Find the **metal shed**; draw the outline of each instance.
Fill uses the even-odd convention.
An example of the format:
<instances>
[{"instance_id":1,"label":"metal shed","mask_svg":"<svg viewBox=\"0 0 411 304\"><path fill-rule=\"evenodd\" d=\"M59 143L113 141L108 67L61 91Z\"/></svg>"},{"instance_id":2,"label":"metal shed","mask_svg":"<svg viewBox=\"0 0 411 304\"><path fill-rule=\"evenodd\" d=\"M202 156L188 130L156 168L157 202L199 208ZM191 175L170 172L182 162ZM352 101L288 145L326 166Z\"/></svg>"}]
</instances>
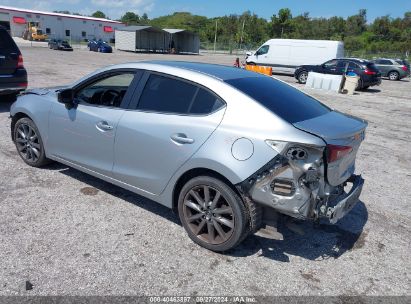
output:
<instances>
[{"instance_id":1,"label":"metal shed","mask_svg":"<svg viewBox=\"0 0 411 304\"><path fill-rule=\"evenodd\" d=\"M174 51L176 53L180 53L199 54L200 42L198 35L192 32L182 29L169 29L165 28L167 29L162 29L168 33L168 47L170 51Z\"/></svg>"},{"instance_id":2,"label":"metal shed","mask_svg":"<svg viewBox=\"0 0 411 304\"><path fill-rule=\"evenodd\" d=\"M155 28L151 26L127 26L119 29L115 31L115 45L116 49L128 51L132 51L161 52L166 52L168 48L167 40L168 38L168 33L160 29Z\"/></svg>"}]
</instances>

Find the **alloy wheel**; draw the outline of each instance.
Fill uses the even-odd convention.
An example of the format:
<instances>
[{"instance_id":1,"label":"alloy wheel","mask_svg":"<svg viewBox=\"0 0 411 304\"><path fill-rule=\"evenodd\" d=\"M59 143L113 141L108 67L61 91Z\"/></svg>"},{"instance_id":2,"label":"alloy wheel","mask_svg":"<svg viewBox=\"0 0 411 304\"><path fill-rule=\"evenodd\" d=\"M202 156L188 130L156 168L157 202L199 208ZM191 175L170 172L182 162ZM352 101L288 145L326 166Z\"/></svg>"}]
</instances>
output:
<instances>
[{"instance_id":1,"label":"alloy wheel","mask_svg":"<svg viewBox=\"0 0 411 304\"><path fill-rule=\"evenodd\" d=\"M305 84L307 80L308 76L308 73L306 72L301 72L298 77L300 83Z\"/></svg>"},{"instance_id":2,"label":"alloy wheel","mask_svg":"<svg viewBox=\"0 0 411 304\"><path fill-rule=\"evenodd\" d=\"M397 72L393 72L389 73L389 79L392 80L396 80L400 77L399 76Z\"/></svg>"},{"instance_id":3,"label":"alloy wheel","mask_svg":"<svg viewBox=\"0 0 411 304\"><path fill-rule=\"evenodd\" d=\"M235 227L234 212L229 202L220 191L212 187L205 185L198 185L189 190L184 198L183 209L183 215L188 227L194 235L203 241L215 245L222 244L228 240L232 235Z\"/></svg>"},{"instance_id":4,"label":"alloy wheel","mask_svg":"<svg viewBox=\"0 0 411 304\"><path fill-rule=\"evenodd\" d=\"M41 154L41 147L38 136L35 130L28 124L23 123L18 126L16 136L16 145L19 153L23 158L29 162L37 162Z\"/></svg>"}]
</instances>

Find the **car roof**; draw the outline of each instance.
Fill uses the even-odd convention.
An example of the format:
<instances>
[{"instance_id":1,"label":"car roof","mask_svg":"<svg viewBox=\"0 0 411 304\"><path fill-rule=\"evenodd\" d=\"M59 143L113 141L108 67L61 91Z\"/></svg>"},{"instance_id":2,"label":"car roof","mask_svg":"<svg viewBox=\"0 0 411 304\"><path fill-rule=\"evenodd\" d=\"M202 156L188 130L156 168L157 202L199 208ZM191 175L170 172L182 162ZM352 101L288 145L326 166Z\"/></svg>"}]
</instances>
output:
<instances>
[{"instance_id":1,"label":"car roof","mask_svg":"<svg viewBox=\"0 0 411 304\"><path fill-rule=\"evenodd\" d=\"M199 73L214 77L224 81L232 79L252 77L266 77L264 75L238 68L230 66L221 65L215 64L192 62L178 61L163 61L160 60L156 61L144 61L140 63L143 63L157 65L176 68Z\"/></svg>"},{"instance_id":2,"label":"car roof","mask_svg":"<svg viewBox=\"0 0 411 304\"><path fill-rule=\"evenodd\" d=\"M356 62L365 63L363 64L370 63L372 62L370 61L365 59L352 57L347 57L345 58L338 58L336 59L346 60L350 60Z\"/></svg>"}]
</instances>

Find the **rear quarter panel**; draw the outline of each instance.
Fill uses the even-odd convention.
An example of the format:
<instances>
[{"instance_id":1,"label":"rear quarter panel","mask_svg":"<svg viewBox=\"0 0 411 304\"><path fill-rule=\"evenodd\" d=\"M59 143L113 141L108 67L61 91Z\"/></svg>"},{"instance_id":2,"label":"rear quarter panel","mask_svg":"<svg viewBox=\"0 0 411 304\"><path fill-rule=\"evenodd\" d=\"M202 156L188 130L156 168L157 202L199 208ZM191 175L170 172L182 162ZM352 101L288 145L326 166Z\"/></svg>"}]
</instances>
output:
<instances>
[{"instance_id":1,"label":"rear quarter panel","mask_svg":"<svg viewBox=\"0 0 411 304\"><path fill-rule=\"evenodd\" d=\"M182 166L174 174L160 198L161 203L171 207L174 187L179 178L186 172L192 169L201 168L210 169L219 173L229 180L233 185L241 182L253 174L277 155L276 151L266 144L265 139L276 140L291 142L305 143L314 145L323 146L324 142L319 138L297 129L270 112L264 107L229 85L219 82L210 88L225 100L227 104L227 108L223 120L217 128L209 138L193 156ZM253 148L253 152L251 156L244 160L239 160L234 157L232 151L233 145L237 140L245 138L252 142Z\"/></svg>"}]
</instances>

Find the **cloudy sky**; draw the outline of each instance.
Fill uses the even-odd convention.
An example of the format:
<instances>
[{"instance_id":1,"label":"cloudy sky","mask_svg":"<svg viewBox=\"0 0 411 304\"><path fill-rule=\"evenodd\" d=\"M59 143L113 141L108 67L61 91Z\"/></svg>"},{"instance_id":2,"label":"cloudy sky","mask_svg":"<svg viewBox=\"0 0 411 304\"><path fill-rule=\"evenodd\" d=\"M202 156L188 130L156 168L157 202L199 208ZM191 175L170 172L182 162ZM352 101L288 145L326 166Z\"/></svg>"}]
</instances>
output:
<instances>
[{"instance_id":1,"label":"cloudy sky","mask_svg":"<svg viewBox=\"0 0 411 304\"><path fill-rule=\"evenodd\" d=\"M176 11L185 11L210 17L220 16L235 13L240 14L247 10L254 12L260 16L268 19L281 8L289 6L294 16L308 11L312 17L328 17L336 15L344 17L355 14L362 8L367 8L368 20L373 20L376 16L389 15L393 17L402 17L406 11L411 11L411 0L364 0L313 0L309 1L303 0L188 0L93 0L89 1L73 0L0 0L0 5L48 11L59 10L66 10L83 14L89 15L95 11L100 10L113 19L118 18L127 11L132 11L139 14L147 13L150 18L154 18L160 16L172 13Z\"/></svg>"}]
</instances>

